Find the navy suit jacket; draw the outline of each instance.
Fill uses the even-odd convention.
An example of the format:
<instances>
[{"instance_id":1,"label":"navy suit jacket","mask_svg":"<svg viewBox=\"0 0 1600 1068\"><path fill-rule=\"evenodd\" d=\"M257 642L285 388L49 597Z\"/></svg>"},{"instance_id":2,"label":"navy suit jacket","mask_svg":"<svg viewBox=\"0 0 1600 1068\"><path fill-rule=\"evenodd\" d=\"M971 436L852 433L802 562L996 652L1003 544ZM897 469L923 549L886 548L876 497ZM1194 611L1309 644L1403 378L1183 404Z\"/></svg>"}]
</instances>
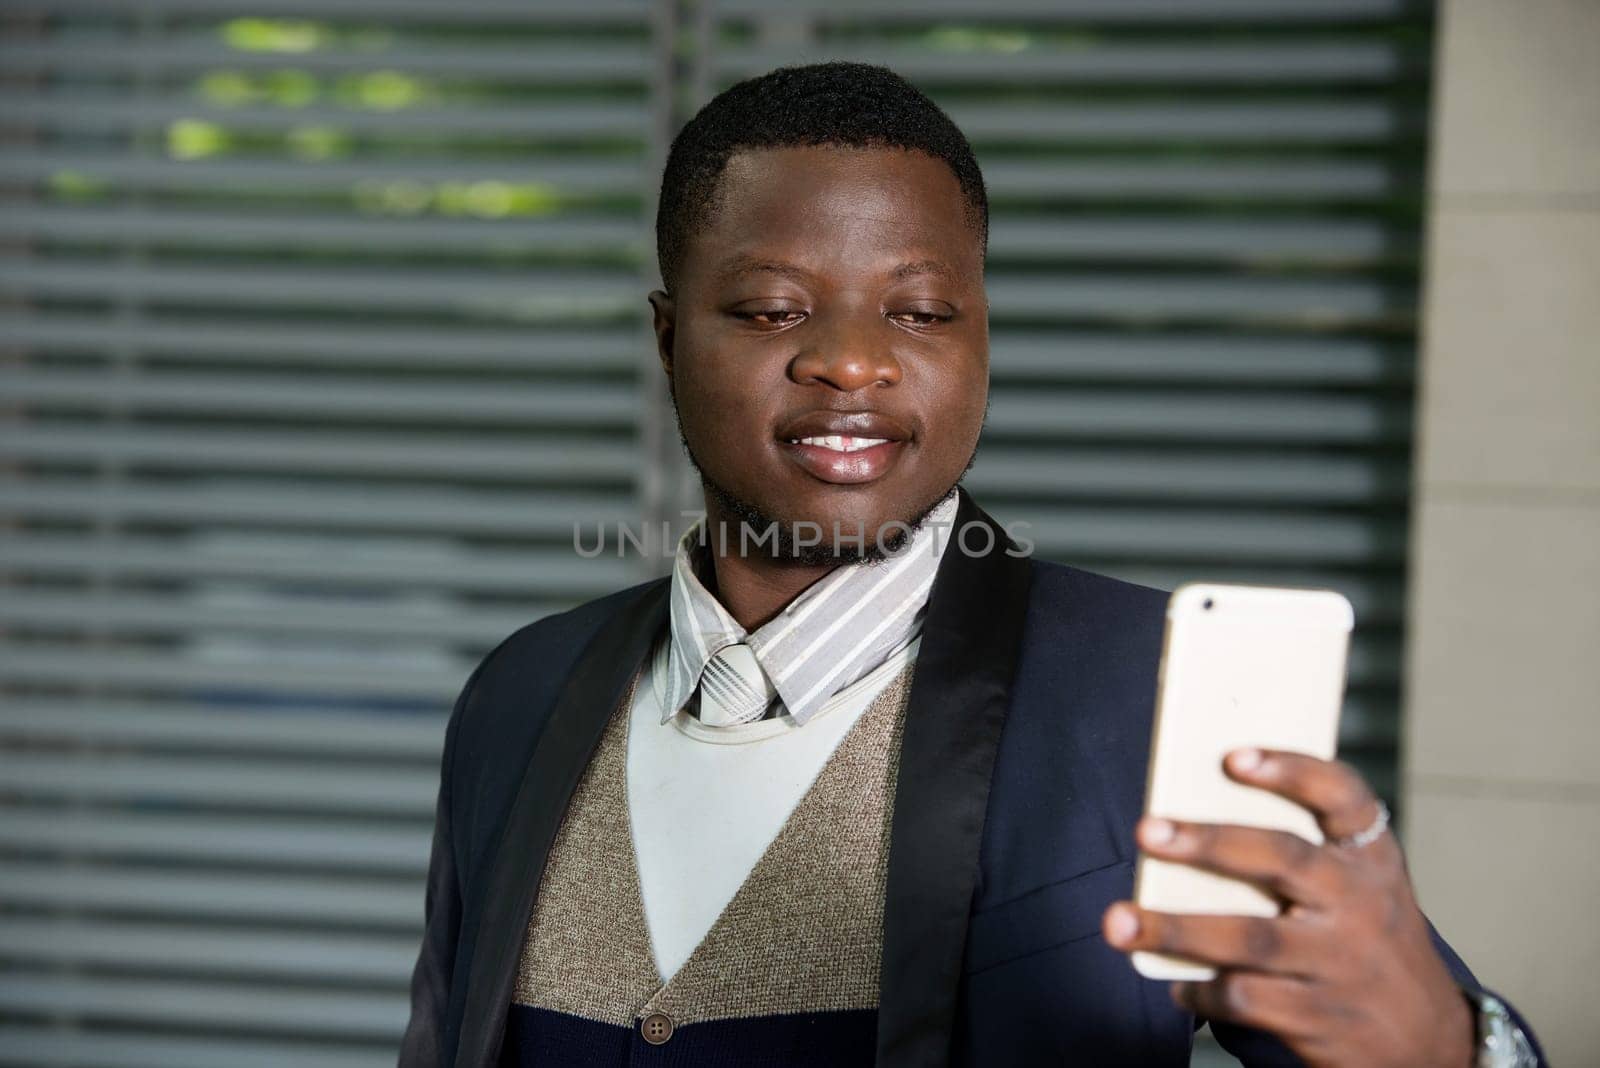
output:
<instances>
[{"instance_id":1,"label":"navy suit jacket","mask_svg":"<svg viewBox=\"0 0 1600 1068\"><path fill-rule=\"evenodd\" d=\"M877 1035L877 1064L888 1066L975 1064L1186 1065L1198 1021L1172 1004L1166 984L1143 979L1100 935L1102 912L1114 899L1130 897L1167 592L1025 557L963 489L955 523L989 526L993 544L976 535L942 554L914 669L891 823ZM447 729L426 903L426 930L411 985L412 1009L400 1056L401 1065L491 1068L499 1056L520 950L548 851L574 788L629 680L667 620L668 580L662 577L536 622L509 636L477 666L458 699ZM1217 1039L1248 1066L1300 1063L1268 1034L1216 1024ZM1434 935L1445 959L1464 988L1479 988L1466 966Z\"/></svg>"}]
</instances>

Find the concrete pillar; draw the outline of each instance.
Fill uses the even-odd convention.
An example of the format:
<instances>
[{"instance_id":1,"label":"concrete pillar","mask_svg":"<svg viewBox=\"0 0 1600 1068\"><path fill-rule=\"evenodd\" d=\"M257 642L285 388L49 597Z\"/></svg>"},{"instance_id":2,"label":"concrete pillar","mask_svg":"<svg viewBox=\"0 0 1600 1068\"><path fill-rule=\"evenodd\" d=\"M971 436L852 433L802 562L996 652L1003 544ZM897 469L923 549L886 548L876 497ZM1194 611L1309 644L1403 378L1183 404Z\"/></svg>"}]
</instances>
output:
<instances>
[{"instance_id":1,"label":"concrete pillar","mask_svg":"<svg viewBox=\"0 0 1600 1068\"><path fill-rule=\"evenodd\" d=\"M1406 844L1424 908L1473 968L1530 1014L1556 1064L1600 1065L1600 391L1600 0L1444 0L1440 5L1411 577L1403 779Z\"/></svg>"}]
</instances>

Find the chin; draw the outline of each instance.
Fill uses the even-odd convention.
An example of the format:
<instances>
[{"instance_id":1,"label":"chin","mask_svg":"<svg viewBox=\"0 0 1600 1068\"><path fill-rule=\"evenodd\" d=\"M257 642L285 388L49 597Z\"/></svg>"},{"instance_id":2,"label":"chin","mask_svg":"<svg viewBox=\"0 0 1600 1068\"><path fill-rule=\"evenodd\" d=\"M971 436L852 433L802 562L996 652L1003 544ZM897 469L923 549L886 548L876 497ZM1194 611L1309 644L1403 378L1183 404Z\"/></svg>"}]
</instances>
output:
<instances>
[{"instance_id":1,"label":"chin","mask_svg":"<svg viewBox=\"0 0 1600 1068\"><path fill-rule=\"evenodd\" d=\"M702 477L709 498L717 500L731 522L743 521L763 535L768 524L776 524L780 532L780 557L802 563L846 562L877 557L876 533L886 525L885 542L891 550L904 535L890 524L909 523L920 515L920 508L906 492L884 492L878 486L822 486L784 493L768 483L764 493L722 489L714 480ZM813 524L802 531L807 538L820 538L817 546L795 546L793 537L802 524ZM864 539L864 553L853 536L859 533ZM836 525L840 535L839 545L833 543ZM771 553L770 541L760 552Z\"/></svg>"},{"instance_id":2,"label":"chin","mask_svg":"<svg viewBox=\"0 0 1600 1068\"><path fill-rule=\"evenodd\" d=\"M845 487L827 486L806 494L789 499L779 506L778 513L791 521L809 521L819 523L830 532L836 522L843 533L853 533L863 530L869 534L886 523L911 520L917 507L912 496L904 492L894 492L874 486Z\"/></svg>"}]
</instances>

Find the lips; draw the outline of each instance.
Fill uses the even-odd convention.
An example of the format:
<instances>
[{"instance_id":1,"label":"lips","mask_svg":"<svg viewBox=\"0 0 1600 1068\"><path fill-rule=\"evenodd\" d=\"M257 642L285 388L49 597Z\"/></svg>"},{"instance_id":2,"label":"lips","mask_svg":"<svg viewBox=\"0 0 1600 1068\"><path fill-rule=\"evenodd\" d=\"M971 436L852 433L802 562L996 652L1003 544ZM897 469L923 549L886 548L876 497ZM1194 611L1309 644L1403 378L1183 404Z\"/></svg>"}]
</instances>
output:
<instances>
[{"instance_id":1,"label":"lips","mask_svg":"<svg viewBox=\"0 0 1600 1068\"><path fill-rule=\"evenodd\" d=\"M842 452L851 452L885 443L889 439L881 438L844 436L839 435L828 435L801 438L787 443L822 447Z\"/></svg>"},{"instance_id":2,"label":"lips","mask_svg":"<svg viewBox=\"0 0 1600 1068\"><path fill-rule=\"evenodd\" d=\"M872 481L882 476L898 461L910 436L909 431L893 417L877 412L841 412L820 411L805 414L784 424L776 435L781 448L804 471L822 481L837 484L857 484Z\"/></svg>"}]
</instances>

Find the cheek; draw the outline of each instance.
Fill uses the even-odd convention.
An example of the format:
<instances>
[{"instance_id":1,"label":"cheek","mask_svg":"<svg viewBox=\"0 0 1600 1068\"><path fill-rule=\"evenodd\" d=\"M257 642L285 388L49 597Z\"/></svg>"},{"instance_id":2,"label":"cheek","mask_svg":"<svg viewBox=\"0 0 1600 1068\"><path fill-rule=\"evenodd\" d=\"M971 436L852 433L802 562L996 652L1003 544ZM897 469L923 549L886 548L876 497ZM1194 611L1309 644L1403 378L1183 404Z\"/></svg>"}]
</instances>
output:
<instances>
[{"instance_id":1,"label":"cheek","mask_svg":"<svg viewBox=\"0 0 1600 1068\"><path fill-rule=\"evenodd\" d=\"M769 400L777 394L770 370L760 361L744 353L735 355L709 347L695 348L685 345L680 349L673 385L678 411L686 434L692 442L748 441L752 428L766 425Z\"/></svg>"},{"instance_id":2,"label":"cheek","mask_svg":"<svg viewBox=\"0 0 1600 1068\"><path fill-rule=\"evenodd\" d=\"M959 446L969 451L976 443L982 429L988 396L987 374L968 370L953 371L937 380L931 407L936 414L934 425L953 447Z\"/></svg>"}]
</instances>

